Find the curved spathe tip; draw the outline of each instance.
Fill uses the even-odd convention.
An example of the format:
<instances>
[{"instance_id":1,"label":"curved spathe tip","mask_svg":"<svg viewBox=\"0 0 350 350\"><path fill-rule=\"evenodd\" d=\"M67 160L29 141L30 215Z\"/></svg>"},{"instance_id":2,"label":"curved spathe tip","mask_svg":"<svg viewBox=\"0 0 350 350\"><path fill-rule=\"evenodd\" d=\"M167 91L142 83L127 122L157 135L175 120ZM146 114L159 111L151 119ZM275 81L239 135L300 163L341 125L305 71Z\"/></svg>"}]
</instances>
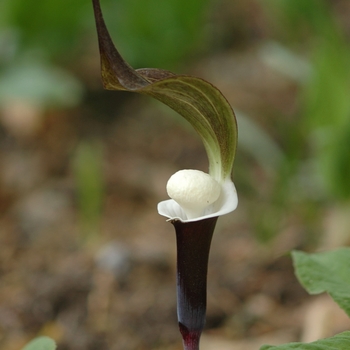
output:
<instances>
[{"instance_id":1,"label":"curved spathe tip","mask_svg":"<svg viewBox=\"0 0 350 350\"><path fill-rule=\"evenodd\" d=\"M237 192L235 187L233 183L229 178L220 186L222 187L220 196L217 201L212 204L206 208L202 214L196 218L188 219L185 212L177 202L172 199L166 200L158 203L157 209L159 214L168 218L168 220L178 220L184 222L191 222L198 221L209 218L221 216L229 213L233 211L237 208L238 202Z\"/></svg>"}]
</instances>

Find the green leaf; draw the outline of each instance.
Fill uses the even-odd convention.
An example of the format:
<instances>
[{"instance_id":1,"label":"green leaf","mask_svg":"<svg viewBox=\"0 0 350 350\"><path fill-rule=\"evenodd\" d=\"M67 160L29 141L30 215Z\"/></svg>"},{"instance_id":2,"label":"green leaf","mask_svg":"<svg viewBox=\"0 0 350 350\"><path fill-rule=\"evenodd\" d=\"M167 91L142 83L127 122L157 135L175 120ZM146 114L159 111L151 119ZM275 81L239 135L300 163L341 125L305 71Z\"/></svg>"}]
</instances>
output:
<instances>
[{"instance_id":1,"label":"green leaf","mask_svg":"<svg viewBox=\"0 0 350 350\"><path fill-rule=\"evenodd\" d=\"M131 91L151 96L165 104L180 114L193 126L200 136L206 149L209 161L209 172L217 181L221 182L231 176L232 168L236 150L237 138L237 124L232 108L218 89L209 83L201 79L183 75L176 75L168 71L157 69L143 69L135 70L124 60L116 49L109 34L102 16L99 0L93 0L94 10L98 35L101 61L101 69L103 82L105 89Z\"/></svg>"},{"instance_id":2,"label":"green leaf","mask_svg":"<svg viewBox=\"0 0 350 350\"><path fill-rule=\"evenodd\" d=\"M45 336L41 336L41 337L36 338L29 342L22 350L54 350L56 349L56 345L54 341L50 338Z\"/></svg>"},{"instance_id":3,"label":"green leaf","mask_svg":"<svg viewBox=\"0 0 350 350\"><path fill-rule=\"evenodd\" d=\"M318 294L326 291L342 309L350 316L350 248L341 248L337 250L323 253L309 254L298 251L293 251L292 255L297 277L300 282L310 294Z\"/></svg>"},{"instance_id":4,"label":"green leaf","mask_svg":"<svg viewBox=\"0 0 350 350\"><path fill-rule=\"evenodd\" d=\"M260 350L315 350L346 350L350 349L350 332L348 331L339 334L333 337L328 338L319 340L311 343L290 343L282 345L276 346L263 345Z\"/></svg>"}]
</instances>

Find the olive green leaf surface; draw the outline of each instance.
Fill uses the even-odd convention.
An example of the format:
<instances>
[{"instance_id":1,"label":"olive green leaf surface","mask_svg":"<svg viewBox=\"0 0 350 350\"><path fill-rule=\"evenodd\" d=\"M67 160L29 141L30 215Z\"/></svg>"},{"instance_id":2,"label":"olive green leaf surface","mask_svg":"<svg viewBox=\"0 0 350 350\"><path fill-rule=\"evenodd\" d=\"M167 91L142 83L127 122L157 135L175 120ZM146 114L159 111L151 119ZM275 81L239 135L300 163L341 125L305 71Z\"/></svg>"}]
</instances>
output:
<instances>
[{"instance_id":1,"label":"olive green leaf surface","mask_svg":"<svg viewBox=\"0 0 350 350\"><path fill-rule=\"evenodd\" d=\"M319 340L311 343L290 343L282 345L276 346L265 345L260 348L260 350L346 350L350 349L350 332L348 331L339 334L333 337L328 338Z\"/></svg>"},{"instance_id":2,"label":"olive green leaf surface","mask_svg":"<svg viewBox=\"0 0 350 350\"><path fill-rule=\"evenodd\" d=\"M45 336L41 336L41 337L36 338L29 342L22 350L54 350L56 349L56 345L54 341L50 338Z\"/></svg>"},{"instance_id":3,"label":"olive green leaf surface","mask_svg":"<svg viewBox=\"0 0 350 350\"><path fill-rule=\"evenodd\" d=\"M319 294L325 292L327 292L334 300L347 314L350 318L350 248L341 248L334 251L311 254L293 250L292 255L297 278L307 291L311 294Z\"/></svg>"}]
</instances>

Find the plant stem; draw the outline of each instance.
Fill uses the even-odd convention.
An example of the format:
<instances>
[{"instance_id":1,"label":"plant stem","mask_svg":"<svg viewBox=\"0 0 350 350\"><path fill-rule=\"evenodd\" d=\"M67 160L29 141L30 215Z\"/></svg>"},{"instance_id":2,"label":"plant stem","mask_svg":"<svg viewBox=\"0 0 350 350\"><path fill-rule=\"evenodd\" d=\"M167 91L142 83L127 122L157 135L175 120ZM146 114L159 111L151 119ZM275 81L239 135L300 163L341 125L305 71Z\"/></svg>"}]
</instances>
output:
<instances>
[{"instance_id":1,"label":"plant stem","mask_svg":"<svg viewBox=\"0 0 350 350\"><path fill-rule=\"evenodd\" d=\"M201 331L195 332L197 331L189 331L183 324L179 322L179 327L183 340L183 344L184 350L199 350L199 345L201 333Z\"/></svg>"},{"instance_id":2,"label":"plant stem","mask_svg":"<svg viewBox=\"0 0 350 350\"><path fill-rule=\"evenodd\" d=\"M172 221L176 231L177 249L177 310L180 333L182 334L184 350L199 350L199 342L201 334L205 324L206 308L207 268L211 241L217 219L217 217L199 221L183 223L177 220Z\"/></svg>"}]
</instances>

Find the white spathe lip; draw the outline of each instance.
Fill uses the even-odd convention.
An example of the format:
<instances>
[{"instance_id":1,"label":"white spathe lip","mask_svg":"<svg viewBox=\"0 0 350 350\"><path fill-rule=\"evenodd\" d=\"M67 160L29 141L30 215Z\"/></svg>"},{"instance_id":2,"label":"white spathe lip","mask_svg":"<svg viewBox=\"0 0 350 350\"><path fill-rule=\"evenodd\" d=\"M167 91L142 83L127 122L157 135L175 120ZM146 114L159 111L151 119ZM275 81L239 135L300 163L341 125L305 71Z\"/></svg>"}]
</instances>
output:
<instances>
[{"instance_id":1,"label":"white spathe lip","mask_svg":"<svg viewBox=\"0 0 350 350\"><path fill-rule=\"evenodd\" d=\"M222 183L221 193L217 201L216 201L205 209L201 215L195 218L188 219L185 212L177 202L172 199L166 200L158 203L157 209L159 214L168 218L168 220L179 220L182 222L193 222L202 220L213 217L221 216L229 213L233 211L237 208L238 202L237 192L235 187L233 183L229 178Z\"/></svg>"}]
</instances>

